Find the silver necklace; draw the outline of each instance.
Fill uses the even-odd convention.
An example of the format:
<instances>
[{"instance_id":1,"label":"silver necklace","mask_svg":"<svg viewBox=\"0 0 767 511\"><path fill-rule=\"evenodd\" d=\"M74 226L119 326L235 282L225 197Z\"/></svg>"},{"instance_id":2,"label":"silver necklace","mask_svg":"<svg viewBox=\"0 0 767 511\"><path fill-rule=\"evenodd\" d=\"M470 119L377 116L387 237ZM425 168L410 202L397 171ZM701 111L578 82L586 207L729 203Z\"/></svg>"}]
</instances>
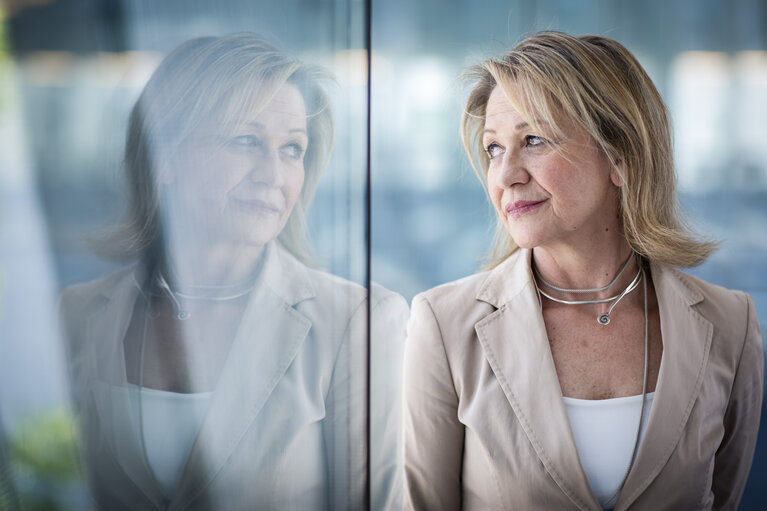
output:
<instances>
[{"instance_id":1,"label":"silver necklace","mask_svg":"<svg viewBox=\"0 0 767 511\"><path fill-rule=\"evenodd\" d=\"M239 298L248 294L252 291L255 286L255 280L243 288L241 285L227 286L195 286L201 289L214 289L219 290L234 289L238 289L235 293L224 295L196 295L186 294L173 290L161 272L157 271L157 285L172 302L176 311L176 318L180 320L186 320L191 317L191 313L183 307L178 297L190 300L225 301Z\"/></svg>"},{"instance_id":2,"label":"silver necklace","mask_svg":"<svg viewBox=\"0 0 767 511\"><path fill-rule=\"evenodd\" d=\"M551 289L561 292L580 294L587 293L602 292L612 287L618 280L626 270L635 252L632 251L615 276L608 284L600 288L584 289L570 289L558 287L551 283L545 280L535 267L533 267L536 276L542 284ZM604 301L608 301L611 299L607 299Z\"/></svg>"},{"instance_id":3,"label":"silver necklace","mask_svg":"<svg viewBox=\"0 0 767 511\"><path fill-rule=\"evenodd\" d=\"M607 312L600 314L597 318L597 323L604 326L610 324L610 315L615 306L628 294L635 289L643 278L643 271L637 259L639 268L635 277L622 292L617 295L605 299L587 300L566 300L557 298L541 290L538 284L538 280L546 286L562 292L575 293L580 293L604 291L612 287L627 267L631 257L631 255L616 276L608 285L601 288L587 289L568 289L555 286L543 279L536 267L533 264L533 270L535 277L534 281L536 286L537 293L553 301L567 305L573 305L596 304L612 302L608 308Z\"/></svg>"},{"instance_id":4,"label":"silver necklace","mask_svg":"<svg viewBox=\"0 0 767 511\"><path fill-rule=\"evenodd\" d=\"M607 502L609 507L614 507L614 502L619 495L627 479L629 473L635 461L638 449L641 430L641 426L644 413L647 390L649 359L649 326L648 309L647 282L644 270L640 268L642 276L644 299L644 355L643 378L642 393L640 411L632 454L630 462L622 479L621 483L616 491Z\"/></svg>"}]
</instances>

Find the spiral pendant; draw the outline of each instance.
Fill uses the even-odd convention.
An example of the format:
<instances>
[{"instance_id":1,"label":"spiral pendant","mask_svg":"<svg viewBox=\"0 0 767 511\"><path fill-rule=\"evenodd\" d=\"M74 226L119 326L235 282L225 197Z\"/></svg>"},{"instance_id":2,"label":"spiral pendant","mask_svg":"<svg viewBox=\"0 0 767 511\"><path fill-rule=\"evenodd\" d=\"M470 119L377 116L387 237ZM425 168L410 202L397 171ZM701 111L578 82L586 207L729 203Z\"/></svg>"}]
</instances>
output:
<instances>
[{"instance_id":1,"label":"spiral pendant","mask_svg":"<svg viewBox=\"0 0 767 511\"><path fill-rule=\"evenodd\" d=\"M597 320L600 325L607 325L611 322L610 321L609 313L604 313L599 316L598 316Z\"/></svg>"}]
</instances>

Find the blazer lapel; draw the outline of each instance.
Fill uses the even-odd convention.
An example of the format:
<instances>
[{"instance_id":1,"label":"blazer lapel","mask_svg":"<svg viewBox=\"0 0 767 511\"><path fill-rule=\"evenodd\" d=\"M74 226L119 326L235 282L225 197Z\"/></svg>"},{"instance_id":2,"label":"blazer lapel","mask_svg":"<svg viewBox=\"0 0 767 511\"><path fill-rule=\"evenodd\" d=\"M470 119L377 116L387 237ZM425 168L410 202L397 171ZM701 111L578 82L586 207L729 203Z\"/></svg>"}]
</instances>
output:
<instances>
[{"instance_id":1,"label":"blazer lapel","mask_svg":"<svg viewBox=\"0 0 767 511\"><path fill-rule=\"evenodd\" d=\"M492 271L476 297L499 308L478 322L475 329L488 361L506 397L540 460L554 481L579 509L601 509L591 491L581 466L570 427L552 357L536 291L530 272L530 250L519 250Z\"/></svg>"},{"instance_id":2,"label":"blazer lapel","mask_svg":"<svg viewBox=\"0 0 767 511\"><path fill-rule=\"evenodd\" d=\"M294 359L311 327L311 321L292 307L297 302L314 297L315 293L306 269L278 245L268 247L260 277L250 299L215 393L214 400L192 450L177 492L170 505L169 510L183 509L201 493L223 467L253 423L274 389ZM253 453L253 466L258 467L257 453Z\"/></svg>"},{"instance_id":3,"label":"blazer lapel","mask_svg":"<svg viewBox=\"0 0 767 511\"><path fill-rule=\"evenodd\" d=\"M663 353L655 395L646 430L635 461L616 504L615 510L623 510L630 506L657 476L668 460L680 438L694 403L699 393L709 355L713 332L713 325L695 310L694 305L702 301L703 297L700 293L687 287L673 270L652 266L651 270L659 307L663 347Z\"/></svg>"},{"instance_id":4,"label":"blazer lapel","mask_svg":"<svg viewBox=\"0 0 767 511\"><path fill-rule=\"evenodd\" d=\"M92 396L104 436L115 455L116 460L133 483L158 509L162 508L163 497L141 451L133 448L134 443L125 441L128 437L139 441L138 408L139 404L137 392L129 387L127 382L123 341L139 292L138 283L143 276L143 269L138 269L123 276L118 284L101 294L102 303L94 305L94 310L87 321L87 387ZM124 417L132 418L125 422Z\"/></svg>"}]
</instances>

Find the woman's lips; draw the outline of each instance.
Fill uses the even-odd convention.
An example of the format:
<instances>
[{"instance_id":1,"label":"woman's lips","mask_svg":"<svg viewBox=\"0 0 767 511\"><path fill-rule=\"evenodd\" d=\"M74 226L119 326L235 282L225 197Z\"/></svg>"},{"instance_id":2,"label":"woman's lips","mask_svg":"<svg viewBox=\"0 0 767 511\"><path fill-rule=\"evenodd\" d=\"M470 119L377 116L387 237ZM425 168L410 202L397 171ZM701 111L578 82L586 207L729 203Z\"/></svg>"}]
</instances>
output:
<instances>
[{"instance_id":1,"label":"woman's lips","mask_svg":"<svg viewBox=\"0 0 767 511\"><path fill-rule=\"evenodd\" d=\"M278 214L281 212L281 208L273 202L253 198L249 199L233 198L233 200L238 207L254 213L267 214Z\"/></svg>"},{"instance_id":2,"label":"woman's lips","mask_svg":"<svg viewBox=\"0 0 767 511\"><path fill-rule=\"evenodd\" d=\"M535 201L520 200L513 203L510 203L505 206L505 210L507 215L514 216L518 216L531 211L535 209L544 203L546 199L543 200Z\"/></svg>"}]
</instances>

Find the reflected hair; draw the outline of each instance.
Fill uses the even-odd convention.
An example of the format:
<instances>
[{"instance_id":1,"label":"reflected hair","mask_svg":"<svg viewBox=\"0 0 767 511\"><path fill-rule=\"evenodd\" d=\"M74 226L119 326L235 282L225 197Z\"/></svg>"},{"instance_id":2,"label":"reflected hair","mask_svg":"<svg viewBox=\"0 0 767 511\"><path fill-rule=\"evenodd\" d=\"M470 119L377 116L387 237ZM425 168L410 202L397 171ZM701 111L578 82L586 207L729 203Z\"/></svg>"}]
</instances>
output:
<instances>
[{"instance_id":1,"label":"reflected hair","mask_svg":"<svg viewBox=\"0 0 767 511\"><path fill-rule=\"evenodd\" d=\"M530 126L558 137L565 133L564 123L571 123L586 131L607 156L621 178L619 205L624 234L631 248L652 262L677 267L691 267L701 263L716 249L717 243L700 238L684 221L675 194L676 183L669 118L665 104L648 75L633 55L621 44L609 38L596 35L573 36L560 32L544 31L524 39L505 55L485 61L467 70L464 76L474 84L466 103L461 122L462 141L472 165L486 192L489 159L482 142L488 99L496 86L501 88L513 106ZM494 246L487 258L488 267L494 267L518 248L498 216Z\"/></svg>"},{"instance_id":2,"label":"reflected hair","mask_svg":"<svg viewBox=\"0 0 767 511\"><path fill-rule=\"evenodd\" d=\"M334 137L334 121L329 99L324 86L332 81L328 73L319 67L306 64L282 52L258 35L242 33L218 37L203 37L186 41L167 56L152 75L133 108L129 119L123 165L127 180L128 205L127 218L109 237L108 253L117 258L161 256L164 247L162 223L157 189L160 175L195 129L212 121L228 122L239 118L243 111L258 112L267 106L283 85L291 84L299 90L306 106L308 144L304 157L305 178L301 193L285 226L278 238L285 248L305 263L311 262L311 251L306 232L306 211L312 200L322 173L330 158Z\"/></svg>"}]
</instances>

